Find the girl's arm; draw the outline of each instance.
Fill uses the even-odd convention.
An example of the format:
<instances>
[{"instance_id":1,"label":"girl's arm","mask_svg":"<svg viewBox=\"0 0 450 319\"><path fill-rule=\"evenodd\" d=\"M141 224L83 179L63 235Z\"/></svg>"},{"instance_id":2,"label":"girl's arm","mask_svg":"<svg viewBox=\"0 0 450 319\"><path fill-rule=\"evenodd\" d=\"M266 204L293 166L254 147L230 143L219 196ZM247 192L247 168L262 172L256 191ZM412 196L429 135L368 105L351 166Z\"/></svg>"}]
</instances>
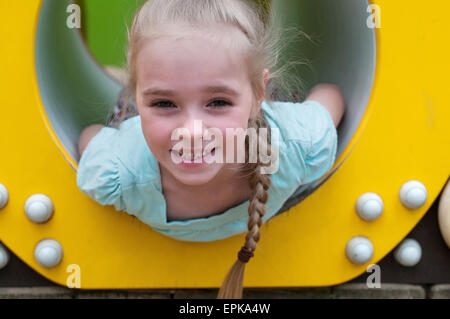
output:
<instances>
[{"instance_id":1,"label":"girl's arm","mask_svg":"<svg viewBox=\"0 0 450 319\"><path fill-rule=\"evenodd\" d=\"M313 100L318 102L322 104L329 112L331 116L336 127L338 126L341 120L345 110L345 103L343 93L337 85L325 83L321 83L314 86L310 91L305 101L309 100Z\"/></svg>"},{"instance_id":2,"label":"girl's arm","mask_svg":"<svg viewBox=\"0 0 450 319\"><path fill-rule=\"evenodd\" d=\"M80 135L78 145L78 149L80 156L81 156L91 139L105 126L100 124L92 124L94 125L90 125L83 129Z\"/></svg>"}]
</instances>

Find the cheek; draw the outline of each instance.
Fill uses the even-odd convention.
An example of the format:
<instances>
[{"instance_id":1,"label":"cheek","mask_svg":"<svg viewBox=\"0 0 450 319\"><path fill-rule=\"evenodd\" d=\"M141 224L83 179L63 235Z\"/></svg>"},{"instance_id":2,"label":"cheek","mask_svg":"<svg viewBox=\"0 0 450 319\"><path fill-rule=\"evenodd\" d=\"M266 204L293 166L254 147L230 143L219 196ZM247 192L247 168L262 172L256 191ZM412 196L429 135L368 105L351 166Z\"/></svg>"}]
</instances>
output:
<instances>
[{"instance_id":1,"label":"cheek","mask_svg":"<svg viewBox=\"0 0 450 319\"><path fill-rule=\"evenodd\" d=\"M220 130L225 137L226 133L226 128L233 129L239 129L237 128L247 129L248 123L248 118L247 114L244 114L240 113L222 120L216 123L217 125L216 127L220 129Z\"/></svg>"},{"instance_id":2,"label":"cheek","mask_svg":"<svg viewBox=\"0 0 450 319\"><path fill-rule=\"evenodd\" d=\"M231 129L229 135L230 142L233 141L235 151L239 142L239 141L244 142L245 140L245 131L248 125L248 119L241 115L234 118L230 118L226 121L219 123L217 127L220 131L222 135L222 144L225 152L227 148L227 128ZM239 130L237 129L242 129L243 131ZM240 136L240 138L237 137Z\"/></svg>"},{"instance_id":3,"label":"cheek","mask_svg":"<svg viewBox=\"0 0 450 319\"><path fill-rule=\"evenodd\" d=\"M170 149L170 140L172 131L167 123L164 124L162 121L148 121L142 120L142 127L143 133L148 145L153 153L156 155L158 153L163 152Z\"/></svg>"}]
</instances>

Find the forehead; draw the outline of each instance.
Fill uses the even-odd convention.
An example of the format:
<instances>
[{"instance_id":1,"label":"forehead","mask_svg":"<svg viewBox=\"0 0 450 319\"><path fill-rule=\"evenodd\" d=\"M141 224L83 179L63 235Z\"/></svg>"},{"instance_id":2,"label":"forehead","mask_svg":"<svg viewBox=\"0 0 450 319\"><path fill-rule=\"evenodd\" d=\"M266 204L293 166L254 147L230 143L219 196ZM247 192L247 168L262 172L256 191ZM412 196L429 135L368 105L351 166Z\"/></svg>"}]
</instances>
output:
<instances>
[{"instance_id":1,"label":"forehead","mask_svg":"<svg viewBox=\"0 0 450 319\"><path fill-rule=\"evenodd\" d=\"M172 29L166 30L164 36L145 41L137 57L136 65L138 85L145 85L154 82L165 82L173 85L191 83L204 83L216 79L237 82L245 81L248 77L242 46L246 40L244 35L236 28L214 28L214 32L187 28L174 30Z\"/></svg>"}]
</instances>

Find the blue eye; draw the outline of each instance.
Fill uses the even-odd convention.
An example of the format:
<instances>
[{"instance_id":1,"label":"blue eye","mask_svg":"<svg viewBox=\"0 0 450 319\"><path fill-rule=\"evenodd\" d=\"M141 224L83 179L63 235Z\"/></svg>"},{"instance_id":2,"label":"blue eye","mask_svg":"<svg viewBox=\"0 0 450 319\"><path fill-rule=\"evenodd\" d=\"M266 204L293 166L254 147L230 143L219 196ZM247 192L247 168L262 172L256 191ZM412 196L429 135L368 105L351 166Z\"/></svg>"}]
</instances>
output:
<instances>
[{"instance_id":1,"label":"blue eye","mask_svg":"<svg viewBox=\"0 0 450 319\"><path fill-rule=\"evenodd\" d=\"M219 102L220 105L219 106L215 106L212 108L219 108L229 105L231 105L231 103L225 100L215 100L210 103L211 104L218 102Z\"/></svg>"},{"instance_id":2,"label":"blue eye","mask_svg":"<svg viewBox=\"0 0 450 319\"><path fill-rule=\"evenodd\" d=\"M160 108L167 109L174 107L176 107L172 102L165 100L161 101L159 101L152 104L151 105L152 107L156 107ZM216 104L217 105L213 105L212 108L222 108L228 105L231 105L231 103L226 100L218 99L209 103L208 105Z\"/></svg>"},{"instance_id":3,"label":"blue eye","mask_svg":"<svg viewBox=\"0 0 450 319\"><path fill-rule=\"evenodd\" d=\"M151 105L152 106L160 107L161 108L171 108L170 104L171 105L173 106L173 103L169 101L158 101L160 102L156 102Z\"/></svg>"}]
</instances>

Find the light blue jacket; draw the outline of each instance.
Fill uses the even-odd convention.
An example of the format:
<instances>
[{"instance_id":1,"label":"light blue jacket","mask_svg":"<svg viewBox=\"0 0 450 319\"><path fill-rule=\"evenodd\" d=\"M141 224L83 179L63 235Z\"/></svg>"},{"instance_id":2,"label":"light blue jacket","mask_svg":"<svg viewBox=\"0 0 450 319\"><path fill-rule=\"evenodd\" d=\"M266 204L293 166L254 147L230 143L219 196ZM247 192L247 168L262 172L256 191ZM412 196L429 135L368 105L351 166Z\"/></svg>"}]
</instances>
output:
<instances>
[{"instance_id":1,"label":"light blue jacket","mask_svg":"<svg viewBox=\"0 0 450 319\"><path fill-rule=\"evenodd\" d=\"M102 205L114 205L116 209L133 215L157 231L174 238L187 241L210 241L222 239L247 231L248 210L249 200L237 205L220 214L204 218L166 222L166 203L162 192L161 179L158 163L148 147L142 133L140 115L122 122L119 129L105 127L89 142L80 160L77 175L77 185L83 192ZM268 191L269 199L266 205L266 213L263 217L263 223L274 216L300 185L314 181L330 170L334 163L337 149L337 133L331 116L324 106L314 100L301 103L273 102L271 107L264 100L262 107L270 126L279 129L279 169L271 177L271 185Z\"/></svg>"}]
</instances>

